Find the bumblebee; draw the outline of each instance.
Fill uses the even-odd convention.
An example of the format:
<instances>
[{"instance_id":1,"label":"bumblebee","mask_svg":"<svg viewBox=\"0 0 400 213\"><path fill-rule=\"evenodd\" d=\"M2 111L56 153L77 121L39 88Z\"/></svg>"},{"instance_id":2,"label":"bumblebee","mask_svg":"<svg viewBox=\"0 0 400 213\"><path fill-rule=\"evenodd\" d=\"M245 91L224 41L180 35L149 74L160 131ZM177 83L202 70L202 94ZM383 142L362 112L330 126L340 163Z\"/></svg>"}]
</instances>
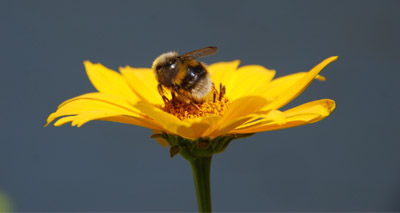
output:
<instances>
[{"instance_id":1,"label":"bumblebee","mask_svg":"<svg viewBox=\"0 0 400 213\"><path fill-rule=\"evenodd\" d=\"M196 60L198 58L213 55L218 51L217 47L205 47L179 56L178 53L173 51L162 54L156 58L152 65L158 84L158 91L165 101L168 101L165 95L165 89L171 91L172 99L177 98L186 102L187 103L201 103L210 94L214 87L211 79L205 64Z\"/></svg>"}]
</instances>

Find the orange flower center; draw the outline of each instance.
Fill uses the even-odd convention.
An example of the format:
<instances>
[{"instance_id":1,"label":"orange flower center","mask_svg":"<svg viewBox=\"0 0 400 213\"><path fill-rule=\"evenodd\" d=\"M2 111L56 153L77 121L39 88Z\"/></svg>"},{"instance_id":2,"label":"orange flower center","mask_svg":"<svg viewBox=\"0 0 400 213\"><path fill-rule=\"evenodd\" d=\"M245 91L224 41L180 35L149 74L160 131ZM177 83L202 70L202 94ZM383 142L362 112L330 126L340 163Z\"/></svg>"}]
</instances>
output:
<instances>
[{"instance_id":1,"label":"orange flower center","mask_svg":"<svg viewBox=\"0 0 400 213\"><path fill-rule=\"evenodd\" d=\"M225 87L220 85L220 90L218 91L214 88L212 93L211 93L209 98L206 99L201 102L186 102L180 98L174 97L170 100L169 100L164 97L165 104L162 108L162 110L171 114L177 117L182 120L186 119L190 119L199 117L203 117L211 115L223 115L224 111L228 108L230 103L228 99L225 95Z\"/></svg>"}]
</instances>

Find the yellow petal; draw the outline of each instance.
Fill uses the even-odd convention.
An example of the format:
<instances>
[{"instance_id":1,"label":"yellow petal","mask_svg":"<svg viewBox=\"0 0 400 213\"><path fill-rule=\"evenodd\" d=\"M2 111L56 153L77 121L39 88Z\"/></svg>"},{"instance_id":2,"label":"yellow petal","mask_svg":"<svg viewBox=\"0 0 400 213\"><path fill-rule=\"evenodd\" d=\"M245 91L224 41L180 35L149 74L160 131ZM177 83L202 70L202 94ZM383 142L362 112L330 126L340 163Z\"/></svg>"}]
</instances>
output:
<instances>
[{"instance_id":1,"label":"yellow petal","mask_svg":"<svg viewBox=\"0 0 400 213\"><path fill-rule=\"evenodd\" d=\"M86 111L97 110L106 110L119 112L123 114L132 115L138 115L138 113L136 109L131 106L129 107L122 105L115 104L115 102L110 102L102 100L97 99L81 98L77 98L71 101L65 102L58 108L57 113L64 114L62 115L74 114L78 114Z\"/></svg>"},{"instance_id":2,"label":"yellow petal","mask_svg":"<svg viewBox=\"0 0 400 213\"><path fill-rule=\"evenodd\" d=\"M63 117L57 120L54 124L54 126L61 126L69 122L73 122L70 125L79 127L88 122L94 120L100 120L116 122L134 125L145 127L145 128L162 129L158 124L151 120L143 118L129 116L123 115L118 115L120 114L114 112L100 111L89 111L76 115Z\"/></svg>"},{"instance_id":3,"label":"yellow petal","mask_svg":"<svg viewBox=\"0 0 400 213\"><path fill-rule=\"evenodd\" d=\"M252 119L241 125L236 128L236 130L248 129L256 126L260 126L263 124L273 122L277 123L281 125L286 123L286 118L283 112L282 112L278 110L271 110L267 112L263 112L255 113Z\"/></svg>"},{"instance_id":4,"label":"yellow petal","mask_svg":"<svg viewBox=\"0 0 400 213\"><path fill-rule=\"evenodd\" d=\"M252 114L258 111L265 106L268 102L264 98L256 96L251 96L247 97L240 98L232 102L218 123L213 125L206 133L208 135L216 136L225 134L231 130L242 124L252 118Z\"/></svg>"},{"instance_id":5,"label":"yellow petal","mask_svg":"<svg viewBox=\"0 0 400 213\"><path fill-rule=\"evenodd\" d=\"M268 99L275 99L280 96L285 92L291 87L298 82L304 77L307 75L307 72L298 72L300 73L296 73L284 76L277 78L272 81L267 85L263 95L260 95L267 98ZM326 80L323 76L317 75L316 79L322 81Z\"/></svg>"},{"instance_id":6,"label":"yellow petal","mask_svg":"<svg viewBox=\"0 0 400 213\"><path fill-rule=\"evenodd\" d=\"M188 120L187 121L187 125L179 126L177 131L180 136L191 139L196 139L200 137L209 137L210 135L208 130L212 127L216 125L221 120L221 116L217 115L212 116L204 117Z\"/></svg>"},{"instance_id":7,"label":"yellow petal","mask_svg":"<svg viewBox=\"0 0 400 213\"><path fill-rule=\"evenodd\" d=\"M139 96L142 101L154 104L159 104L159 105L163 104L163 100L158 92L157 87L158 83L152 70L148 68L133 68L129 66L124 67L120 67L119 69L121 73L124 77L128 83L131 89Z\"/></svg>"},{"instance_id":8,"label":"yellow petal","mask_svg":"<svg viewBox=\"0 0 400 213\"><path fill-rule=\"evenodd\" d=\"M335 56L328 58L323 61L312 69L304 76L283 92L281 92L277 98L270 104L263 109L263 110L278 109L285 105L289 102L295 98L304 91L321 70L330 63L336 60L338 56Z\"/></svg>"},{"instance_id":9,"label":"yellow petal","mask_svg":"<svg viewBox=\"0 0 400 213\"><path fill-rule=\"evenodd\" d=\"M133 112L140 112L132 106L134 105L132 104L136 104L136 102L132 102L132 100L127 99L124 97L101 93L87 93L82 95L66 100L57 107L59 108L63 107L65 105L74 101L83 100L90 100L102 102L107 103L114 106Z\"/></svg>"},{"instance_id":10,"label":"yellow petal","mask_svg":"<svg viewBox=\"0 0 400 213\"><path fill-rule=\"evenodd\" d=\"M131 124L141 126L148 128L161 128L157 125L154 125L149 119L145 119L136 117L128 116L120 114L117 112L113 112L98 110L96 111L90 111L83 113L80 114L76 116L75 117L72 122L72 125L75 126L79 127L88 122L94 120L104 120Z\"/></svg>"},{"instance_id":11,"label":"yellow petal","mask_svg":"<svg viewBox=\"0 0 400 213\"><path fill-rule=\"evenodd\" d=\"M275 74L275 70L269 70L262 66L256 65L249 65L238 68L237 71L232 74L231 79L226 85L226 96L232 101L244 96L255 96L259 95L264 94L269 83L273 78Z\"/></svg>"},{"instance_id":12,"label":"yellow petal","mask_svg":"<svg viewBox=\"0 0 400 213\"><path fill-rule=\"evenodd\" d=\"M84 113L90 111L99 110L115 112L125 115L136 117L142 117L139 111L131 106L131 105L122 99L111 95L98 93L88 93L90 94L85 94L68 100L64 102L58 107L57 111L53 113L48 117L46 126L50 123L55 119L59 117L70 115L74 115Z\"/></svg>"},{"instance_id":13,"label":"yellow petal","mask_svg":"<svg viewBox=\"0 0 400 213\"><path fill-rule=\"evenodd\" d=\"M165 112L158 108L146 103L139 103L134 107L136 107L152 119L159 123L163 127L164 131L172 134L179 135L184 138L195 139L201 137L206 137L210 135L207 133L210 128L217 125L217 124L221 119L222 117L217 115L192 119L185 120L181 120L174 116L170 114Z\"/></svg>"},{"instance_id":14,"label":"yellow petal","mask_svg":"<svg viewBox=\"0 0 400 213\"><path fill-rule=\"evenodd\" d=\"M229 107L225 112L221 121L221 123L225 123L235 119L238 118L251 114L258 111L264 107L268 102L267 100L261 97L257 96L248 96L236 100L231 103Z\"/></svg>"},{"instance_id":15,"label":"yellow petal","mask_svg":"<svg viewBox=\"0 0 400 213\"><path fill-rule=\"evenodd\" d=\"M335 101L328 99L320 99L322 100L313 101L293 108L283 112L285 122L279 121L273 120L275 119L262 120L254 126L249 125L244 127L239 127L231 132L240 134L249 133L276 130L281 129L303 125L313 123L321 120L327 117L335 108Z\"/></svg>"},{"instance_id":16,"label":"yellow petal","mask_svg":"<svg viewBox=\"0 0 400 213\"><path fill-rule=\"evenodd\" d=\"M100 120L116 122L134 125L140 126L156 130L161 130L163 129L160 124L153 120L146 118L136 117L124 115L119 115L121 116L105 117L98 120Z\"/></svg>"},{"instance_id":17,"label":"yellow petal","mask_svg":"<svg viewBox=\"0 0 400 213\"><path fill-rule=\"evenodd\" d=\"M137 95L132 91L124 78L118 73L106 67L99 63L94 64L89 61L84 61L84 65L86 69L87 74L90 80L94 86L99 92L124 97L133 101L138 101L139 99Z\"/></svg>"},{"instance_id":18,"label":"yellow petal","mask_svg":"<svg viewBox=\"0 0 400 213\"><path fill-rule=\"evenodd\" d=\"M325 117L326 117L335 109L336 105L334 100L328 99L321 99L315 101L309 102L293 108L284 111L285 116L290 118L301 114L314 115L319 115Z\"/></svg>"},{"instance_id":19,"label":"yellow petal","mask_svg":"<svg viewBox=\"0 0 400 213\"><path fill-rule=\"evenodd\" d=\"M92 111L87 111L83 113L76 115L75 117L72 121L72 126L75 126L80 127L84 124L90 121L108 117L118 116L122 114L120 114L116 112L105 111L101 110L96 110Z\"/></svg>"},{"instance_id":20,"label":"yellow petal","mask_svg":"<svg viewBox=\"0 0 400 213\"><path fill-rule=\"evenodd\" d=\"M95 101L91 100L86 100L82 99L84 100L79 100L68 103L61 107L55 112L50 115L47 120L47 125L52 122L52 121L58 117L60 117L70 115L74 115L84 113L90 111L96 110L113 111L122 111L124 110L104 102ZM131 112L126 112L124 113L129 114L136 115Z\"/></svg>"},{"instance_id":21,"label":"yellow petal","mask_svg":"<svg viewBox=\"0 0 400 213\"><path fill-rule=\"evenodd\" d=\"M72 122L72 120L76 117L74 116L66 116L64 117L63 117L57 120L54 124L54 126L61 126L67 123ZM48 125L47 123L46 127Z\"/></svg>"},{"instance_id":22,"label":"yellow petal","mask_svg":"<svg viewBox=\"0 0 400 213\"><path fill-rule=\"evenodd\" d=\"M213 129L214 131L210 133L207 134L207 136L212 138L217 137L222 135L226 135L236 128L237 127L248 121L252 119L254 115L248 115L236 119L232 121L230 121L226 124L222 125L217 129Z\"/></svg>"},{"instance_id":23,"label":"yellow petal","mask_svg":"<svg viewBox=\"0 0 400 213\"><path fill-rule=\"evenodd\" d=\"M209 65L208 70L211 76L212 81L217 89L218 89L220 84L224 84L224 85L228 83L232 77L233 74L236 70L240 63L239 59L234 61L228 62L220 62Z\"/></svg>"},{"instance_id":24,"label":"yellow petal","mask_svg":"<svg viewBox=\"0 0 400 213\"><path fill-rule=\"evenodd\" d=\"M140 110L143 114L145 114L152 119L158 123L163 127L166 132L178 135L178 127L187 125L189 124L182 121L176 117L171 114L165 112L158 108L153 105L144 102L140 102L135 105L136 108Z\"/></svg>"}]
</instances>

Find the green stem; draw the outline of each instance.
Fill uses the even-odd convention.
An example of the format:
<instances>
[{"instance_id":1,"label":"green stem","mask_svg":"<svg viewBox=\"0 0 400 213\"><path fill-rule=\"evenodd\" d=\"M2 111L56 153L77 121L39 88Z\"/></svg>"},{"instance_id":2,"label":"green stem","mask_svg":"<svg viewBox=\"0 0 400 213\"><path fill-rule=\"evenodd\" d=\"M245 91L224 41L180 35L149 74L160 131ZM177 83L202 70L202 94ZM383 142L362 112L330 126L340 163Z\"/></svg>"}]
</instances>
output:
<instances>
[{"instance_id":1,"label":"green stem","mask_svg":"<svg viewBox=\"0 0 400 213\"><path fill-rule=\"evenodd\" d=\"M211 161L212 157L211 156L209 157L198 157L197 159L190 161L193 173L194 181L196 189L197 197L199 212L211 212L211 204L210 181L210 173Z\"/></svg>"}]
</instances>

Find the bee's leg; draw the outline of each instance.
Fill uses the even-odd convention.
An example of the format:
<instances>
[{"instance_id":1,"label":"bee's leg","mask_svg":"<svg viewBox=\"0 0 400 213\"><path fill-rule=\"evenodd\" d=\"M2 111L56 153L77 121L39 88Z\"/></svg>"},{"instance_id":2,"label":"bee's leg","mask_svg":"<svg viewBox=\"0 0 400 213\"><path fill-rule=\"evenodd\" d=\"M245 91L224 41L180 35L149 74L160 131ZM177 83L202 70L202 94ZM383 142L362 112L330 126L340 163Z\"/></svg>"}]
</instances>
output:
<instances>
[{"instance_id":1,"label":"bee's leg","mask_svg":"<svg viewBox=\"0 0 400 213\"><path fill-rule=\"evenodd\" d=\"M202 109L198 106L196 101L194 99L190 98L185 94L180 93L178 89L177 95L178 93L178 95L182 100L188 104L190 104L200 111L202 111Z\"/></svg>"},{"instance_id":2,"label":"bee's leg","mask_svg":"<svg viewBox=\"0 0 400 213\"><path fill-rule=\"evenodd\" d=\"M181 95L179 90L179 86L175 84L173 86L173 91L174 91L179 95Z\"/></svg>"},{"instance_id":3,"label":"bee's leg","mask_svg":"<svg viewBox=\"0 0 400 213\"><path fill-rule=\"evenodd\" d=\"M191 101L190 100L190 104L194 106L194 107L200 111L202 111L202 110L198 105Z\"/></svg>"},{"instance_id":4,"label":"bee's leg","mask_svg":"<svg viewBox=\"0 0 400 213\"><path fill-rule=\"evenodd\" d=\"M201 105L202 105L203 101L204 100L197 100L192 98L186 97L186 101L187 103L192 105L193 106L198 110L202 112L203 110L198 106Z\"/></svg>"},{"instance_id":5,"label":"bee's leg","mask_svg":"<svg viewBox=\"0 0 400 213\"><path fill-rule=\"evenodd\" d=\"M185 94L181 93L179 89L181 88L177 85L174 85L172 90L171 93L173 96L173 98L177 98L178 100L183 101L187 103L189 103L189 99Z\"/></svg>"},{"instance_id":6,"label":"bee's leg","mask_svg":"<svg viewBox=\"0 0 400 213\"><path fill-rule=\"evenodd\" d=\"M157 88L159 93L161 96L164 102L165 103L169 102L168 98L164 95L164 90L161 84L158 84Z\"/></svg>"},{"instance_id":7,"label":"bee's leg","mask_svg":"<svg viewBox=\"0 0 400 213\"><path fill-rule=\"evenodd\" d=\"M168 98L164 95L162 95L162 98L164 102L165 103L169 102Z\"/></svg>"},{"instance_id":8,"label":"bee's leg","mask_svg":"<svg viewBox=\"0 0 400 213\"><path fill-rule=\"evenodd\" d=\"M174 100L176 96L176 93L172 91L171 92L172 100Z\"/></svg>"},{"instance_id":9,"label":"bee's leg","mask_svg":"<svg viewBox=\"0 0 400 213\"><path fill-rule=\"evenodd\" d=\"M164 90L162 85L160 84L158 84L157 87L158 91L161 96L164 96Z\"/></svg>"}]
</instances>

